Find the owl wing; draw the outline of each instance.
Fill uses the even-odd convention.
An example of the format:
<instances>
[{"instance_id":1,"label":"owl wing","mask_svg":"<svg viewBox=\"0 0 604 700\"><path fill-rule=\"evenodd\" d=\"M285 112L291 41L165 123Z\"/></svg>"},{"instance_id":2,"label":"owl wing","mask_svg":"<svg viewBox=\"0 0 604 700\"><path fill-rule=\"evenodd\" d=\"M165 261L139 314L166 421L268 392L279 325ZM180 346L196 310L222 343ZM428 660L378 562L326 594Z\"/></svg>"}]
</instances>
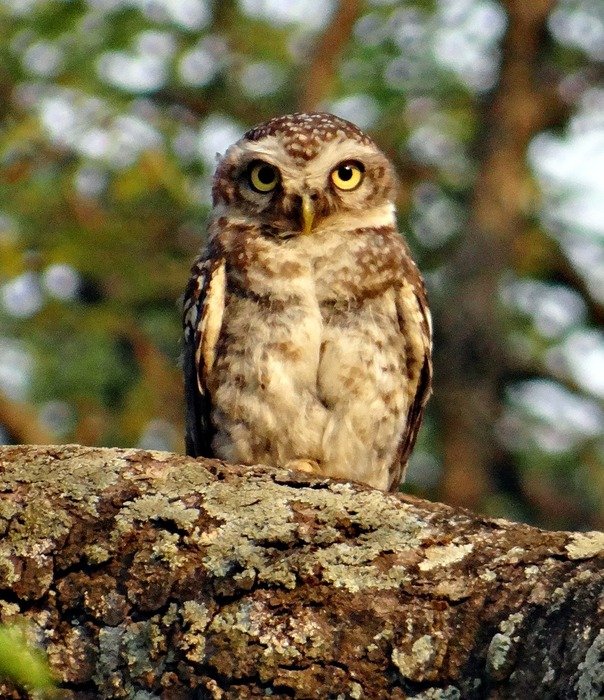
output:
<instances>
[{"instance_id":1,"label":"owl wing","mask_svg":"<svg viewBox=\"0 0 604 700\"><path fill-rule=\"evenodd\" d=\"M408 388L410 402L405 427L400 440L397 457L391 467L389 490L396 491L405 475L408 460L415 444L427 402L431 394L432 372L432 324L423 281L413 262L408 258L405 282L397 289L396 305L400 331L405 343L405 353L408 377Z\"/></svg>"},{"instance_id":2,"label":"owl wing","mask_svg":"<svg viewBox=\"0 0 604 700\"><path fill-rule=\"evenodd\" d=\"M183 356L184 385L186 409L186 426L185 431L186 455L212 457L211 444L214 430L211 421L211 397L206 383L213 366L224 313L226 280L224 258L201 258L194 263L184 299L183 312L184 341Z\"/></svg>"}]
</instances>

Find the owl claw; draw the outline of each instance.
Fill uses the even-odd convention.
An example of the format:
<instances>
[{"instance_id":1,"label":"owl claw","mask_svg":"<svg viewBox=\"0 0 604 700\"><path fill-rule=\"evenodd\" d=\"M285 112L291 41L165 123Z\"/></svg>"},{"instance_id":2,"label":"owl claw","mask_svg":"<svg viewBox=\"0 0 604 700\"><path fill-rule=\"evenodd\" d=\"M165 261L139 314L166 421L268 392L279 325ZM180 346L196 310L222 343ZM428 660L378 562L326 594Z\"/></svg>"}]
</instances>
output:
<instances>
[{"instance_id":1,"label":"owl claw","mask_svg":"<svg viewBox=\"0 0 604 700\"><path fill-rule=\"evenodd\" d=\"M297 471L302 472L308 474L312 474L319 475L321 472L320 467L317 461L308 459L296 459L290 461L285 464L285 468L289 470Z\"/></svg>"}]
</instances>

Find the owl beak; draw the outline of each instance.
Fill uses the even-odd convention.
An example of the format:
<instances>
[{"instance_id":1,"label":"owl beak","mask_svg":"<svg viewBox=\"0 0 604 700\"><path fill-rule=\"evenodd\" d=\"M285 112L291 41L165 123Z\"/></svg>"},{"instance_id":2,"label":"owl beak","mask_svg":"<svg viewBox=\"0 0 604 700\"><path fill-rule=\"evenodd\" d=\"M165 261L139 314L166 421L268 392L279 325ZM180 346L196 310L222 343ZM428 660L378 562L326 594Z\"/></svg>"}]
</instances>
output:
<instances>
[{"instance_id":1,"label":"owl beak","mask_svg":"<svg viewBox=\"0 0 604 700\"><path fill-rule=\"evenodd\" d=\"M303 223L302 231L304 235L311 233L315 214L315 209L314 204L309 194L302 194L302 225Z\"/></svg>"}]
</instances>

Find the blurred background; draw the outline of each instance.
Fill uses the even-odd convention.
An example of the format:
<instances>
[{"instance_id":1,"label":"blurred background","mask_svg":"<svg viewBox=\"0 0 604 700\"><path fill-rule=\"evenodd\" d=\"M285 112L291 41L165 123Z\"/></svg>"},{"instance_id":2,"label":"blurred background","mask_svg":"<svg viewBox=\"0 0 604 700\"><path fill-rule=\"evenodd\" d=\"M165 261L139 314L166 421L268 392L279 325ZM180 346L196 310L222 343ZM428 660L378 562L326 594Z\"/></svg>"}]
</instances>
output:
<instances>
[{"instance_id":1,"label":"blurred background","mask_svg":"<svg viewBox=\"0 0 604 700\"><path fill-rule=\"evenodd\" d=\"M369 131L395 164L400 178L399 223L424 271L435 321L435 391L405 487L413 493L550 528L604 528L603 406L604 388L604 78L604 4L599 0L366 0L0 0L0 443L78 443L183 451L183 402L179 366L180 299L194 255L204 240L215 156L253 124L295 110L329 110Z\"/></svg>"}]
</instances>

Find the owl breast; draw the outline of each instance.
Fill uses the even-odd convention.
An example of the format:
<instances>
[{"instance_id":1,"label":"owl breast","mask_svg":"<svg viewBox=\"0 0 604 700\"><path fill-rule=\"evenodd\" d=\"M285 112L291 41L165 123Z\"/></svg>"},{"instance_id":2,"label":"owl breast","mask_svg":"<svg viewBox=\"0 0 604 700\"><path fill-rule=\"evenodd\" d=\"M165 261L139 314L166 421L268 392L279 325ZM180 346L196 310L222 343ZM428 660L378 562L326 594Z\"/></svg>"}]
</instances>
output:
<instances>
[{"instance_id":1,"label":"owl breast","mask_svg":"<svg viewBox=\"0 0 604 700\"><path fill-rule=\"evenodd\" d=\"M209 242L193 266L183 305L183 370L185 382L187 454L246 464L263 463L330 477L336 477L394 490L401 483L431 388L431 323L423 282L396 227L395 206L396 181L393 166L371 138L352 123L327 113L298 113L277 117L246 132L219 160L213 180Z\"/></svg>"},{"instance_id":2,"label":"owl breast","mask_svg":"<svg viewBox=\"0 0 604 700\"><path fill-rule=\"evenodd\" d=\"M395 458L408 407L408 397L404 389L405 349L400 340L394 293L398 234L394 231L351 236L319 233L282 242L263 237L251 229L218 236L227 265L227 292L222 329L216 352L216 361L208 382L213 404L212 420L217 430L212 445L217 456L234 463L266 463L282 467L301 459L315 461L324 475L359 480L386 489L389 468Z\"/></svg>"}]
</instances>

